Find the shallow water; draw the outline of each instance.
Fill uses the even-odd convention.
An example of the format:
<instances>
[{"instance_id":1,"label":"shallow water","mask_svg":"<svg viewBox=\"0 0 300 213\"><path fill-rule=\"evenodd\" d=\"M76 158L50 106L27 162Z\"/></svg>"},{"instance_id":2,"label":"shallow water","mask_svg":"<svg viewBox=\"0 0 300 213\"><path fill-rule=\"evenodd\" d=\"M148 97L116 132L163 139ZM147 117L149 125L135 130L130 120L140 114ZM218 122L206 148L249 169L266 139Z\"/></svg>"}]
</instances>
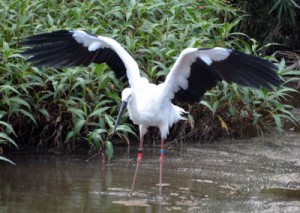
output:
<instances>
[{"instance_id":1,"label":"shallow water","mask_svg":"<svg viewBox=\"0 0 300 213\"><path fill-rule=\"evenodd\" d=\"M300 212L300 133L286 133L282 135L273 135L264 140L260 138L241 141L234 140L202 145L183 145L181 149L175 150L167 150L164 165L163 183L164 183L162 200L158 196L159 156L159 149L145 147L142 165L137 180L135 193L133 197L128 197L136 161L136 147L129 151L125 148L116 149L112 163L106 164L101 159L85 162L89 155L41 155L25 154L9 157L17 163L16 167L0 161L0 212L125 212L149 213L154 212Z\"/></svg>"}]
</instances>

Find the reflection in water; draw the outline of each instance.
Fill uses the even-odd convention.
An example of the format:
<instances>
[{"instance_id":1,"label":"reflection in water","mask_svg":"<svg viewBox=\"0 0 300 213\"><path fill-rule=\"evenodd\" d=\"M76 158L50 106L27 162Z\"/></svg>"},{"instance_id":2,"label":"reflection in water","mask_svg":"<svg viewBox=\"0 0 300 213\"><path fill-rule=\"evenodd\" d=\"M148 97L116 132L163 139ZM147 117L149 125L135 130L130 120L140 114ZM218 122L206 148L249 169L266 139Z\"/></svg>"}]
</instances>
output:
<instances>
[{"instance_id":1,"label":"reflection in water","mask_svg":"<svg viewBox=\"0 0 300 213\"><path fill-rule=\"evenodd\" d=\"M263 142L259 138L248 141L232 141L209 145L187 146L180 150L167 150L163 180L164 184L162 201L158 196L158 175L159 171L158 150L150 148L145 148L144 157L136 184L136 192L134 197L129 197L130 187L135 166L136 150L132 151L130 155L123 149L117 149L113 160L111 164L105 164L101 160L85 161L89 156L77 155L19 155L9 157L17 163L16 167L0 161L0 212L131 212L144 213L159 212L224 212L253 211L266 212L281 211L298 212L300 208L300 172L300 148L299 135L291 135L287 134L283 136L274 136L276 142L271 138Z\"/></svg>"}]
</instances>

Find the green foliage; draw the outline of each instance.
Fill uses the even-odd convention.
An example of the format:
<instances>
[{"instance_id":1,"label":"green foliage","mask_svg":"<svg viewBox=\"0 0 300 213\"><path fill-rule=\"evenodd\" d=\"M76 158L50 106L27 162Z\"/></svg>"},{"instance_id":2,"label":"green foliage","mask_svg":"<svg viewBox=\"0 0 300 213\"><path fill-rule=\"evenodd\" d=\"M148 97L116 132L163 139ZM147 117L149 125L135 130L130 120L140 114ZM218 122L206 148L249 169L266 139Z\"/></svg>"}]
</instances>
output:
<instances>
[{"instance_id":1,"label":"green foliage","mask_svg":"<svg viewBox=\"0 0 300 213\"><path fill-rule=\"evenodd\" d=\"M257 40L262 44L266 44L270 42L275 42L280 43L285 45L280 49L293 50L298 50L300 46L300 37L299 23L299 14L300 6L299 1L293 0L258 0L254 1L242 0L231 0L230 2L237 7L246 12L246 16L244 16L242 23L236 29L244 32L248 35Z\"/></svg>"},{"instance_id":2,"label":"green foliage","mask_svg":"<svg viewBox=\"0 0 300 213\"><path fill-rule=\"evenodd\" d=\"M29 140L39 146L50 148L60 148L65 145L72 145L76 141L87 141L91 146L96 148L107 147L107 154L110 158L113 152L110 140L120 101L120 92L124 86L113 74L106 65L93 65L87 68L80 67L57 70L45 68L41 69L25 64L20 53L25 49L19 44L24 37L41 32L63 29L82 28L91 33L107 36L116 39L130 52L140 65L142 75L149 77L151 81L157 83L164 79L175 59L185 47L207 47L220 46L234 48L251 53L256 53L258 45L254 43L249 45L243 33L233 31L240 25L244 15L241 11L221 1L206 0L202 1L163 1L159 0L135 1L108 1L100 0L82 1L0 0L0 53L1 57L0 64L0 127L1 131L0 140L0 146L8 143L17 147L16 141L25 143ZM200 102L216 114L220 106L228 103L231 115L237 114L237 104L243 102L245 106L242 113L253 117L253 124L259 128L267 123L276 123L278 128L282 129L282 121L286 119L294 121L288 105L281 104L281 100L292 90L286 86L275 92L255 91L224 83L208 93L205 100ZM135 135L136 131L125 116L117 130L116 135L128 141L129 135ZM280 72L283 76L287 73L282 67Z\"/></svg>"},{"instance_id":3,"label":"green foliage","mask_svg":"<svg viewBox=\"0 0 300 213\"><path fill-rule=\"evenodd\" d=\"M296 23L295 18L296 20L296 7L299 7L294 0L276 0L273 5L271 9L270 8L270 13L275 12L278 19L279 20L286 21L290 24L295 25Z\"/></svg>"}]
</instances>

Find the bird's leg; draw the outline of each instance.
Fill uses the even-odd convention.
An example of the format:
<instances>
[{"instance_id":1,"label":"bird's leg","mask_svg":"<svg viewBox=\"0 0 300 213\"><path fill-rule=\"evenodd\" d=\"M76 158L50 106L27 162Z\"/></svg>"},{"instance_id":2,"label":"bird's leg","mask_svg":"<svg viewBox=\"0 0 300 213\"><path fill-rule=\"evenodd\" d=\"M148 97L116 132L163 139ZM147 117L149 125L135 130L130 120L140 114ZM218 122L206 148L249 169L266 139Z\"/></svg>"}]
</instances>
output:
<instances>
[{"instance_id":1,"label":"bird's leg","mask_svg":"<svg viewBox=\"0 0 300 213\"><path fill-rule=\"evenodd\" d=\"M144 138L145 137L141 136L140 143L138 151L137 163L134 176L133 178L132 185L131 189L130 196L132 196L133 192L136 179L137 175L140 165L142 157L143 151L143 146Z\"/></svg>"},{"instance_id":2,"label":"bird's leg","mask_svg":"<svg viewBox=\"0 0 300 213\"><path fill-rule=\"evenodd\" d=\"M164 139L161 139L160 155L160 160L159 158L160 164L160 168L159 183L159 196L162 196L162 170L164 158Z\"/></svg>"}]
</instances>

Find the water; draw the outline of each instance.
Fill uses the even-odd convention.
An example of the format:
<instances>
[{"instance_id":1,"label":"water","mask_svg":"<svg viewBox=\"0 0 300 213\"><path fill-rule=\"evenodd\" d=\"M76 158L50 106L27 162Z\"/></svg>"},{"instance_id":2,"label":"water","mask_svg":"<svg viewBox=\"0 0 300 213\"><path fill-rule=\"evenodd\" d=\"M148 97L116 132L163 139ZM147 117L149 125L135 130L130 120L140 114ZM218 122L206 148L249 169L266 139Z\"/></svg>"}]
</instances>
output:
<instances>
[{"instance_id":1,"label":"water","mask_svg":"<svg viewBox=\"0 0 300 213\"><path fill-rule=\"evenodd\" d=\"M275 135L264 140L258 138L245 141L239 141L235 140L201 145L183 145L181 149L176 149L167 150L163 178L163 199L158 198L159 149L149 147L145 148L142 164L136 183L136 191L134 197L128 197L136 161L136 147L129 152L126 148L115 149L115 153L112 163L108 164L99 159L95 159L87 162L88 155L43 155L23 154L9 157L17 163L17 167L6 163L0 162L0 212L125 212L149 213L156 212L273 212L300 212L300 133L286 133L282 135Z\"/></svg>"}]
</instances>

